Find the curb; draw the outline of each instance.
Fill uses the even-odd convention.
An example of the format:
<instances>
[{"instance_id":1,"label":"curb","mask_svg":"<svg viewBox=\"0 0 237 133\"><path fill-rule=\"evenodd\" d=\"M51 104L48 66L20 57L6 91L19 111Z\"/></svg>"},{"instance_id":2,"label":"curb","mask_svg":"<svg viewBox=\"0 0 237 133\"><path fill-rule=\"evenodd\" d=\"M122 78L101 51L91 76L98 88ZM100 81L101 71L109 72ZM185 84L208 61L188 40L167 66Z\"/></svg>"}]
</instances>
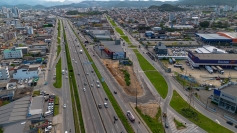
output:
<instances>
[{"instance_id":1,"label":"curb","mask_svg":"<svg viewBox=\"0 0 237 133\"><path fill-rule=\"evenodd\" d=\"M139 119L143 124L145 126L149 133L153 133L152 132L145 122L143 120L139 114L135 109L133 105L131 104L133 103L129 103L130 106L139 118Z\"/></svg>"}]
</instances>

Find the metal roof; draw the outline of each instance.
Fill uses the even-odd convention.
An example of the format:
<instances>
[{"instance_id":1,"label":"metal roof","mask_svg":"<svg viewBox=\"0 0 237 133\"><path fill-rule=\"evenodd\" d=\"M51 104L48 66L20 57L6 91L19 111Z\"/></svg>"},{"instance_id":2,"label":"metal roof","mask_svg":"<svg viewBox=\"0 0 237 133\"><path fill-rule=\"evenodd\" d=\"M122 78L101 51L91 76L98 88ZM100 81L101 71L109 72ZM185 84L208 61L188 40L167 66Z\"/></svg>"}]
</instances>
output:
<instances>
[{"instance_id":1,"label":"metal roof","mask_svg":"<svg viewBox=\"0 0 237 133\"><path fill-rule=\"evenodd\" d=\"M0 107L0 124L8 123L18 121L25 120L27 115L28 109L30 102L31 97L29 96L27 96L25 97L10 103L4 106Z\"/></svg>"},{"instance_id":2,"label":"metal roof","mask_svg":"<svg viewBox=\"0 0 237 133\"><path fill-rule=\"evenodd\" d=\"M222 36L221 36L218 34L204 34L196 33L197 36L198 34L198 36L208 40L214 40L212 39L218 40L216 39L223 40L230 40L232 39Z\"/></svg>"},{"instance_id":3,"label":"metal roof","mask_svg":"<svg viewBox=\"0 0 237 133\"><path fill-rule=\"evenodd\" d=\"M236 60L237 58L237 54L195 54L195 53L193 54L201 60Z\"/></svg>"},{"instance_id":4,"label":"metal roof","mask_svg":"<svg viewBox=\"0 0 237 133\"><path fill-rule=\"evenodd\" d=\"M122 45L115 45L115 41L102 41L101 43L106 47L112 52L124 52L121 46Z\"/></svg>"}]
</instances>

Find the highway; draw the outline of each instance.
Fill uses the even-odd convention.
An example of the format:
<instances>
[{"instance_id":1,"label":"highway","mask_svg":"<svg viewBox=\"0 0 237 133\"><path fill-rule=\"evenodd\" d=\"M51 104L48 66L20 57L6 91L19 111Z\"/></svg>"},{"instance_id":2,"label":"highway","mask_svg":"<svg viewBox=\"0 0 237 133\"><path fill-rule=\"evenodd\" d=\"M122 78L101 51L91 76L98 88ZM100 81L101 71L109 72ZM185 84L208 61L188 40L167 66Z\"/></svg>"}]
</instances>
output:
<instances>
[{"instance_id":1,"label":"highway","mask_svg":"<svg viewBox=\"0 0 237 133\"><path fill-rule=\"evenodd\" d=\"M120 120L119 120L115 122L114 120L114 116L117 116L110 102L105 100L106 96L107 97L103 89L101 84L99 82L100 88L95 87L97 86L96 80L100 81L94 72L94 71L83 50L82 54L79 52L82 48L74 33L68 24L67 21L64 21L64 24L67 37L68 45L71 57L75 75L78 86L78 89L80 96L82 110L84 123L86 131L86 132L91 133L95 132L100 133L106 132L111 133L120 132L125 130ZM102 104L102 109L98 109L98 104ZM108 108L105 108L104 104L105 102L108 104ZM85 92L84 90L83 88L85 88Z\"/></svg>"},{"instance_id":2,"label":"highway","mask_svg":"<svg viewBox=\"0 0 237 133\"><path fill-rule=\"evenodd\" d=\"M127 111L131 111L134 116L135 116L136 120L136 122L134 123L130 122L131 125L135 132L144 133L148 133L148 131L144 125L143 124L143 123L138 124L137 120L138 121L140 121L139 118L127 102L125 101L124 100L119 92L123 89L121 87L114 78L110 78L114 76L107 70L107 68L98 60L100 60L98 56L93 56L94 53L92 48L91 48L88 50L96 66L100 72L100 73L104 79L109 88L112 94L115 91L117 91L117 94L115 95L114 96L121 108L125 116ZM80 37L82 41L83 41L87 40L82 36L84 35L79 34L79 38ZM78 33L79 33L79 31L75 31Z\"/></svg>"}]
</instances>

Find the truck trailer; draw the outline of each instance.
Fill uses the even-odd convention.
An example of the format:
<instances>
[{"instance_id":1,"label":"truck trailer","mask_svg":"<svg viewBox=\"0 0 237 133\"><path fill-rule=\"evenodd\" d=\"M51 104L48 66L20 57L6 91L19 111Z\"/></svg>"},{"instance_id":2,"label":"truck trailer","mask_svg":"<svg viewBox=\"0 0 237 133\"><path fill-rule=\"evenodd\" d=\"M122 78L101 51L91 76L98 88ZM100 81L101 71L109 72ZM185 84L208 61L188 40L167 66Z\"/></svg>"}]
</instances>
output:
<instances>
[{"instance_id":1,"label":"truck trailer","mask_svg":"<svg viewBox=\"0 0 237 133\"><path fill-rule=\"evenodd\" d=\"M209 66L205 66L206 70L211 74L213 73L213 69Z\"/></svg>"},{"instance_id":2,"label":"truck trailer","mask_svg":"<svg viewBox=\"0 0 237 133\"><path fill-rule=\"evenodd\" d=\"M220 74L224 74L224 70L219 66L216 66L217 70Z\"/></svg>"}]
</instances>

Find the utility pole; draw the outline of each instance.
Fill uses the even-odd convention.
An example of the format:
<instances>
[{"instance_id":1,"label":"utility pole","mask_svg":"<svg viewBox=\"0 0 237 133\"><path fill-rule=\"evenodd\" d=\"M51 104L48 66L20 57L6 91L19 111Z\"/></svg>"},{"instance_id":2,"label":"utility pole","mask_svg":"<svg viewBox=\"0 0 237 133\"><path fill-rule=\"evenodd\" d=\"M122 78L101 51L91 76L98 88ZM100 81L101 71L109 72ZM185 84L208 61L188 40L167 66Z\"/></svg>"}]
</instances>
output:
<instances>
[{"instance_id":1,"label":"utility pole","mask_svg":"<svg viewBox=\"0 0 237 133\"><path fill-rule=\"evenodd\" d=\"M137 86L136 88L136 109L137 107Z\"/></svg>"}]
</instances>

